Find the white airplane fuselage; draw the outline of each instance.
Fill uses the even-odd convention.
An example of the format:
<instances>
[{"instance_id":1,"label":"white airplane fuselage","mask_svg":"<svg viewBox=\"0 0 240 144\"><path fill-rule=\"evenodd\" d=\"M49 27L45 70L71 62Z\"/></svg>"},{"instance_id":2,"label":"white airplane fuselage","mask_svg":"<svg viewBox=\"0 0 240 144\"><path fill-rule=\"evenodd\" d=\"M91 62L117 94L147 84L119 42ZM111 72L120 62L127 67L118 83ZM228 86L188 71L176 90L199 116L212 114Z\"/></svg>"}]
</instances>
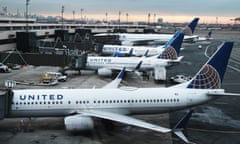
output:
<instances>
[{"instance_id":1,"label":"white airplane fuselage","mask_svg":"<svg viewBox=\"0 0 240 144\"><path fill-rule=\"evenodd\" d=\"M96 70L100 68L107 68L115 70L117 69L121 69L122 67L126 67L126 69L134 70L140 61L143 61L139 70L142 71L148 70L152 70L156 67L165 67L169 65L168 60L154 58L152 57L147 58L131 57L93 57L89 56L87 59L86 69L92 70Z\"/></svg>"},{"instance_id":2,"label":"white airplane fuselage","mask_svg":"<svg viewBox=\"0 0 240 144\"><path fill-rule=\"evenodd\" d=\"M119 41L123 42L122 43L122 45L130 45L130 46L134 44L134 42L141 41L157 41L165 43L166 42L172 38L173 36L173 34L137 34L121 33L116 33L118 34L113 33L111 34L99 34L96 36L113 35L118 35L119 37ZM190 35L192 36L185 35L183 41L186 42L193 42L198 39L198 35Z\"/></svg>"},{"instance_id":3,"label":"white airplane fuselage","mask_svg":"<svg viewBox=\"0 0 240 144\"><path fill-rule=\"evenodd\" d=\"M146 52L148 49L148 56L158 55L158 54L162 53L164 49L163 50L163 46L152 47L148 46L131 46L115 45L104 45L102 51L102 53L107 54L111 54L111 55L117 52L123 54L127 55L128 54L129 54L131 50L133 50L132 55L137 56L143 56Z\"/></svg>"},{"instance_id":4,"label":"white airplane fuselage","mask_svg":"<svg viewBox=\"0 0 240 144\"><path fill-rule=\"evenodd\" d=\"M77 113L81 111L88 110L100 110L113 112L121 114L150 114L167 112L175 110L193 106L204 103L210 100L212 98L206 95L210 92L221 93L224 91L222 89L214 90L205 89L203 90L195 89L191 89L161 88L129 88L125 89L120 89L49 89L27 90L13 90L13 95L10 113L9 112L9 117L23 117L62 116L66 116Z\"/></svg>"}]
</instances>

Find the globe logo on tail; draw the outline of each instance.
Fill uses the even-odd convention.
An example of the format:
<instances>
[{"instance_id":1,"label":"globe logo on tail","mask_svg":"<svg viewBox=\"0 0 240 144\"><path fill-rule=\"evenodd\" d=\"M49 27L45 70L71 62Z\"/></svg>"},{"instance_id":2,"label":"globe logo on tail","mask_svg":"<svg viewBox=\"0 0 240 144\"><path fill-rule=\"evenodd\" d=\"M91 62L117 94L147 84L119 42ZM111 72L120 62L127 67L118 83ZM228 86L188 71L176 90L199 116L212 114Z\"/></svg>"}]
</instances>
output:
<instances>
[{"instance_id":1,"label":"globe logo on tail","mask_svg":"<svg viewBox=\"0 0 240 144\"><path fill-rule=\"evenodd\" d=\"M202 69L190 83L188 86L188 88L203 89L216 89L221 87L221 82L220 77L218 73L215 68L214 69L211 65L207 64L202 68Z\"/></svg>"},{"instance_id":2,"label":"globe logo on tail","mask_svg":"<svg viewBox=\"0 0 240 144\"><path fill-rule=\"evenodd\" d=\"M162 54L160 54L158 58L163 59L177 59L178 58L176 50L170 45L169 45Z\"/></svg>"},{"instance_id":3,"label":"globe logo on tail","mask_svg":"<svg viewBox=\"0 0 240 144\"><path fill-rule=\"evenodd\" d=\"M190 35L189 36L193 35L191 28L188 26L186 26L184 30L184 34L186 35Z\"/></svg>"}]
</instances>

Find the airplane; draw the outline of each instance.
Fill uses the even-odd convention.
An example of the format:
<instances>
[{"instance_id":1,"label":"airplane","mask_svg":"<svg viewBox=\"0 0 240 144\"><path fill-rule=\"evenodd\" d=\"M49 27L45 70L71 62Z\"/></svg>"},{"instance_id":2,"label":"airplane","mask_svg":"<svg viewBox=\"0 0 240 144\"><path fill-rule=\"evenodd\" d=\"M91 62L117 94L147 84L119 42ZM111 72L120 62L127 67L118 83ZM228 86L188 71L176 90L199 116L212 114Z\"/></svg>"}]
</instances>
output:
<instances>
[{"instance_id":1,"label":"airplane","mask_svg":"<svg viewBox=\"0 0 240 144\"><path fill-rule=\"evenodd\" d=\"M152 43L158 42L163 43L167 42L168 40L172 38L173 34L142 34L124 33L100 33L102 34L97 34L93 36L96 38L97 38L109 36L116 36L121 43L121 45L130 46L141 44L143 43L144 44L151 42ZM191 23L188 24L183 30L185 35L184 38L183 42L192 42L190 43L197 41L198 37L198 35L193 35L194 32L199 20L199 18L194 18Z\"/></svg>"},{"instance_id":2,"label":"airplane","mask_svg":"<svg viewBox=\"0 0 240 144\"><path fill-rule=\"evenodd\" d=\"M136 71L136 67L141 61L141 66L140 66L138 71L141 72L145 72L149 71L154 70L155 74L154 80L166 80L166 67L172 64L172 63L176 63L180 61L183 57L184 56L179 56L179 54L183 39L184 35L182 31L177 31L175 37L167 42L166 47L167 48L164 48L163 52L158 55L157 55L150 57L111 57L93 56L89 56L87 57L87 61L85 69L88 70L96 70L98 74L98 75L105 76L111 76L114 70L115 71L119 71L122 67L126 67L126 71L132 72Z\"/></svg>"},{"instance_id":3,"label":"airplane","mask_svg":"<svg viewBox=\"0 0 240 144\"><path fill-rule=\"evenodd\" d=\"M113 45L107 44L103 45L102 52L102 54L107 55L111 55L113 54L115 56L142 56L144 55L146 51L148 51L148 55L147 56L157 55L161 53L164 49L166 47L167 43L164 45L146 46L133 46L117 45ZM212 40L212 36L211 38L212 33L210 30L206 36L202 37L198 37L196 41L197 42L206 42ZM182 51L185 48L181 48Z\"/></svg>"},{"instance_id":4,"label":"airplane","mask_svg":"<svg viewBox=\"0 0 240 144\"><path fill-rule=\"evenodd\" d=\"M186 143L191 143L182 132L183 129L191 117L192 111L191 111L172 129L149 123L139 119L131 117L131 115L164 113L176 110L189 108L197 106L222 96L240 96L240 94L232 93L226 93L221 87L224 76L233 46L233 42L224 42L202 67L191 80L185 83L166 88L119 88L113 87L93 89L35 89L11 90L8 97L10 106L8 112L4 117L35 117L58 116L64 116L64 123L67 130L72 131L81 131L94 129L94 123L93 118L108 120L151 130L156 132L165 133L173 133Z\"/></svg>"},{"instance_id":5,"label":"airplane","mask_svg":"<svg viewBox=\"0 0 240 144\"><path fill-rule=\"evenodd\" d=\"M102 49L102 54L107 55L111 54L112 55L121 57L123 56L149 56L158 55L162 53L170 42L174 40L174 39L178 33L174 33L176 34L167 42L163 45L153 47L147 46L133 46L115 45L104 45ZM146 54L147 51L147 55Z\"/></svg>"}]
</instances>

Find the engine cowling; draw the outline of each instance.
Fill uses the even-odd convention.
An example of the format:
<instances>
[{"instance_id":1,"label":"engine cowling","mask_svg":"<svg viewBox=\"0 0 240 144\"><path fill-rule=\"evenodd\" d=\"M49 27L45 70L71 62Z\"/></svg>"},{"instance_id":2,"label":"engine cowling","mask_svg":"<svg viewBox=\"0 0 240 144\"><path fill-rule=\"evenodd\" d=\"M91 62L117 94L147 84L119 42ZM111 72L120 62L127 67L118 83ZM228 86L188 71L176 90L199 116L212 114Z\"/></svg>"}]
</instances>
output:
<instances>
[{"instance_id":1,"label":"engine cowling","mask_svg":"<svg viewBox=\"0 0 240 144\"><path fill-rule=\"evenodd\" d=\"M99 74L97 75L104 76L111 76L112 74L112 70L105 68L101 68L99 69L98 69L97 73Z\"/></svg>"},{"instance_id":2,"label":"engine cowling","mask_svg":"<svg viewBox=\"0 0 240 144\"><path fill-rule=\"evenodd\" d=\"M82 116L77 115L73 116L69 116L64 118L64 123L67 131L81 131L92 130L94 127L94 123L92 119L93 118Z\"/></svg>"}]
</instances>

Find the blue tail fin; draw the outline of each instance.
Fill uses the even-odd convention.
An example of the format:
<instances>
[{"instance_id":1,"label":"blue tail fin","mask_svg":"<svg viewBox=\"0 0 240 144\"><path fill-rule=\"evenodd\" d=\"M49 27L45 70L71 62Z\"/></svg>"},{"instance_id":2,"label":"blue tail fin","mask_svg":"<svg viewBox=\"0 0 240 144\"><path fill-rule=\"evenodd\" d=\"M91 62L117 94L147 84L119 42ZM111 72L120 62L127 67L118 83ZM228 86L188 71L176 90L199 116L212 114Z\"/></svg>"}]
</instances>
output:
<instances>
[{"instance_id":1,"label":"blue tail fin","mask_svg":"<svg viewBox=\"0 0 240 144\"><path fill-rule=\"evenodd\" d=\"M194 32L199 20L199 18L194 18L191 23L190 23L186 26L185 26L184 30L184 34L187 35L191 36L191 34L192 36Z\"/></svg>"},{"instance_id":2,"label":"blue tail fin","mask_svg":"<svg viewBox=\"0 0 240 144\"><path fill-rule=\"evenodd\" d=\"M221 88L221 86L226 69L230 55L232 50L233 44L233 42L226 42L221 45L220 45L218 49L211 57L207 62L193 78L188 85L187 88L204 89L214 89Z\"/></svg>"},{"instance_id":3,"label":"blue tail fin","mask_svg":"<svg viewBox=\"0 0 240 144\"><path fill-rule=\"evenodd\" d=\"M180 47L181 48L184 36L183 32L181 31L177 31L173 37L165 44L163 48L165 48L165 50L156 58L163 59L177 59L180 51Z\"/></svg>"},{"instance_id":4,"label":"blue tail fin","mask_svg":"<svg viewBox=\"0 0 240 144\"><path fill-rule=\"evenodd\" d=\"M207 38L211 38L212 34L212 31L209 31L207 37Z\"/></svg>"}]
</instances>

